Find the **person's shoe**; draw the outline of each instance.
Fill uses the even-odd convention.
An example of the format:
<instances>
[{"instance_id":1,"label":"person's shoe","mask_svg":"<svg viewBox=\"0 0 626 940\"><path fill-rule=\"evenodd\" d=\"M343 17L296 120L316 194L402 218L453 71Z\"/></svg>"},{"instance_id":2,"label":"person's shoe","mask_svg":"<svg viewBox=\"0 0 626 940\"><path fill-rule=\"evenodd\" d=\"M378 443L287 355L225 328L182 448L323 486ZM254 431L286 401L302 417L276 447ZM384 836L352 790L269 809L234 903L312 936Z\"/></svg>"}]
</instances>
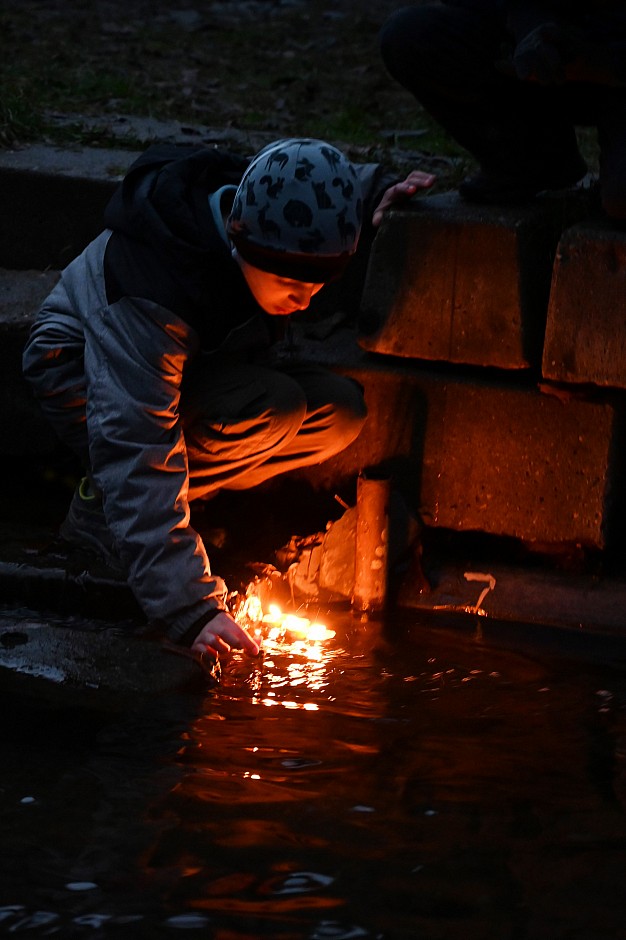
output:
<instances>
[{"instance_id":1,"label":"person's shoe","mask_svg":"<svg viewBox=\"0 0 626 940\"><path fill-rule=\"evenodd\" d=\"M459 196L467 202L488 205L520 205L530 202L540 193L546 191L557 191L573 187L583 179L588 171L586 165L582 159L569 167L563 166L552 172L548 170L539 174L512 177L494 175L481 171L463 180L458 187Z\"/></svg>"},{"instance_id":2,"label":"person's shoe","mask_svg":"<svg viewBox=\"0 0 626 940\"><path fill-rule=\"evenodd\" d=\"M116 573L123 574L125 570L120 558L113 535L106 523L101 498L90 490L89 481L86 476L80 482L75 491L66 517L59 529L59 536L65 542L90 551L98 556Z\"/></svg>"}]
</instances>

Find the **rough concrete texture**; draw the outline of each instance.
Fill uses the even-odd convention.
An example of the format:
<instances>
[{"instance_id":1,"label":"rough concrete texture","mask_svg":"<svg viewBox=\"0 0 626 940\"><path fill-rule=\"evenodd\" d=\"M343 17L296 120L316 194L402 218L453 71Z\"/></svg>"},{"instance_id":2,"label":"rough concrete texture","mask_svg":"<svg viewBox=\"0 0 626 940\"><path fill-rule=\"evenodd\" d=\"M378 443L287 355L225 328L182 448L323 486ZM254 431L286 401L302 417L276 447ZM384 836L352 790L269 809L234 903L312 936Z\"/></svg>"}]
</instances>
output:
<instances>
[{"instance_id":1,"label":"rough concrete texture","mask_svg":"<svg viewBox=\"0 0 626 940\"><path fill-rule=\"evenodd\" d=\"M234 150L252 156L261 148L275 139L275 134L267 131L261 132L250 129L241 130L235 127L217 127L200 124L182 124L178 121L124 114L105 115L105 116L65 113L48 116L57 127L71 129L77 125L90 132L95 137L104 135L122 144L126 142L134 149L147 147L154 142L212 146L216 146ZM94 153L107 153L94 150Z\"/></svg>"},{"instance_id":2,"label":"rough concrete texture","mask_svg":"<svg viewBox=\"0 0 626 940\"><path fill-rule=\"evenodd\" d=\"M477 643L514 644L529 647L547 645L562 653L565 649L591 659L597 657L614 665L626 663L626 647L624 643L626 584L623 580L570 574L542 569L526 569L501 563L496 559L476 570L476 563L469 559L465 565L449 560L426 569L433 587L430 593L419 592L419 585L404 584L399 605L418 611L426 623L452 622L473 633ZM491 587L478 603L486 586ZM470 580L467 575L474 576L484 580Z\"/></svg>"},{"instance_id":3,"label":"rough concrete texture","mask_svg":"<svg viewBox=\"0 0 626 940\"><path fill-rule=\"evenodd\" d=\"M17 172L66 177L74 180L119 181L138 154L137 151L122 149L105 149L80 146L72 147L57 147L41 144L34 144L12 149L5 149L0 152L0 171Z\"/></svg>"},{"instance_id":4,"label":"rough concrete texture","mask_svg":"<svg viewBox=\"0 0 626 940\"><path fill-rule=\"evenodd\" d=\"M117 699L118 707L140 695L156 695L182 687L210 683L211 678L190 655L176 655L156 641L144 639L120 627L97 625L92 629L74 628L35 618L14 620L5 616L0 624L0 681L4 690L14 682L19 689L28 678L27 689L51 696L57 695L67 701L72 692L79 693L83 702L85 694L98 697L99 702Z\"/></svg>"},{"instance_id":5,"label":"rough concrete texture","mask_svg":"<svg viewBox=\"0 0 626 940\"><path fill-rule=\"evenodd\" d=\"M527 542L577 543L598 548L605 547L610 515L611 456L616 414L611 406L572 400L566 403L532 389L499 388L467 383L447 383L437 403L441 410L438 414L431 408L425 440L422 500L427 523L463 531L474 530L520 538Z\"/></svg>"},{"instance_id":6,"label":"rough concrete texture","mask_svg":"<svg viewBox=\"0 0 626 940\"><path fill-rule=\"evenodd\" d=\"M561 238L555 262L548 311L542 370L545 377L551 380L568 383L593 383L599 386L626 388L626 232L617 231L606 222L595 220L568 229Z\"/></svg>"},{"instance_id":7,"label":"rough concrete texture","mask_svg":"<svg viewBox=\"0 0 626 940\"><path fill-rule=\"evenodd\" d=\"M418 506L426 525L516 538L532 543L576 543L595 548L605 547L611 522L612 451L617 421L613 406L572 399L566 402L532 388L504 387L484 381L445 377L431 371L367 366L349 370L364 388L370 418L356 443L332 460L308 473L308 477L331 487L369 467L389 471L411 506Z\"/></svg>"},{"instance_id":8,"label":"rough concrete texture","mask_svg":"<svg viewBox=\"0 0 626 940\"><path fill-rule=\"evenodd\" d=\"M567 205L550 201L523 208L494 208L467 206L454 193L420 199L407 209L393 212L382 226L373 247L362 303L360 344L366 349L377 353L519 370L540 363L552 263L564 216L584 209L582 204Z\"/></svg>"}]
</instances>

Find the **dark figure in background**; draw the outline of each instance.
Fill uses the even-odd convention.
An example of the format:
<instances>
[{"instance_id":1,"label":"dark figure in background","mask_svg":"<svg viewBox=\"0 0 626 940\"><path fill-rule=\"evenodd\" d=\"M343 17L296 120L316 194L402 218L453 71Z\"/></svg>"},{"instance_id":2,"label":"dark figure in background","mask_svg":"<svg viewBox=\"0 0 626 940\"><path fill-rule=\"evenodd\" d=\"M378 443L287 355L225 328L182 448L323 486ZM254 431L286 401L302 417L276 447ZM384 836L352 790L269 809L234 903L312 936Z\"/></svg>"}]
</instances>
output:
<instances>
[{"instance_id":1,"label":"dark figure in background","mask_svg":"<svg viewBox=\"0 0 626 940\"><path fill-rule=\"evenodd\" d=\"M575 125L597 127L600 156L600 190L603 209L613 220L626 221L626 2L620 0L445 0L398 9L387 21L380 34L381 54L388 70L458 142L477 159L481 171L463 181L458 190L466 201L499 204L525 203L541 191L573 187L588 171L577 145Z\"/></svg>"}]
</instances>

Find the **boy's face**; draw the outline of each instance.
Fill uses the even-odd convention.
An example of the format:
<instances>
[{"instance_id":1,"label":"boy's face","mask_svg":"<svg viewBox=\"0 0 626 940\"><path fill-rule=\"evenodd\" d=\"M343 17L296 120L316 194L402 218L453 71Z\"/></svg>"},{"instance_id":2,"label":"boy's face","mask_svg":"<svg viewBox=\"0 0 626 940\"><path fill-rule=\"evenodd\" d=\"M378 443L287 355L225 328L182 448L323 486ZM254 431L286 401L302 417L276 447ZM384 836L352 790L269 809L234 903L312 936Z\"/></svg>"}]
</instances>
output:
<instances>
[{"instance_id":1,"label":"boy's face","mask_svg":"<svg viewBox=\"0 0 626 940\"><path fill-rule=\"evenodd\" d=\"M258 304L270 315L285 316L308 307L312 296L319 292L323 288L323 283L311 283L299 281L263 271L253 266L236 253L235 258L243 273L249 288Z\"/></svg>"}]
</instances>

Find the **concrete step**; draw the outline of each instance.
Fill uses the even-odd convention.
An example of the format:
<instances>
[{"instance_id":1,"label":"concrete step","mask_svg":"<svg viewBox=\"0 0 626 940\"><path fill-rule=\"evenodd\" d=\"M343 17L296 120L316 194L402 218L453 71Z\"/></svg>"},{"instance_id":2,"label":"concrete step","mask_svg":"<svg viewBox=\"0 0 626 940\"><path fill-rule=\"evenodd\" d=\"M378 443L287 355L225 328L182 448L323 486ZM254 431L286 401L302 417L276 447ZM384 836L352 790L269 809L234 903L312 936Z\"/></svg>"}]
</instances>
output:
<instances>
[{"instance_id":1,"label":"concrete step","mask_svg":"<svg viewBox=\"0 0 626 940\"><path fill-rule=\"evenodd\" d=\"M600 387L626 389L626 231L617 231L606 220L590 219L563 232L558 246L547 313L547 325L542 360L542 371L545 378L561 383L573 384L590 383Z\"/></svg>"},{"instance_id":2,"label":"concrete step","mask_svg":"<svg viewBox=\"0 0 626 940\"><path fill-rule=\"evenodd\" d=\"M412 205L392 213L382 225L373 245L361 306L361 346L368 351L388 355L511 370L538 369L542 358L546 318L555 252L563 230L591 213L590 200L585 190L562 197L546 198L527 206L502 208L467 205L454 193L417 199Z\"/></svg>"},{"instance_id":3,"label":"concrete step","mask_svg":"<svg viewBox=\"0 0 626 940\"><path fill-rule=\"evenodd\" d=\"M114 189L137 154L131 151L85 148L67 149L38 145L13 151L0 150L0 203L3 209L0 219L0 266L10 269L62 269L101 231L103 210Z\"/></svg>"}]
</instances>

